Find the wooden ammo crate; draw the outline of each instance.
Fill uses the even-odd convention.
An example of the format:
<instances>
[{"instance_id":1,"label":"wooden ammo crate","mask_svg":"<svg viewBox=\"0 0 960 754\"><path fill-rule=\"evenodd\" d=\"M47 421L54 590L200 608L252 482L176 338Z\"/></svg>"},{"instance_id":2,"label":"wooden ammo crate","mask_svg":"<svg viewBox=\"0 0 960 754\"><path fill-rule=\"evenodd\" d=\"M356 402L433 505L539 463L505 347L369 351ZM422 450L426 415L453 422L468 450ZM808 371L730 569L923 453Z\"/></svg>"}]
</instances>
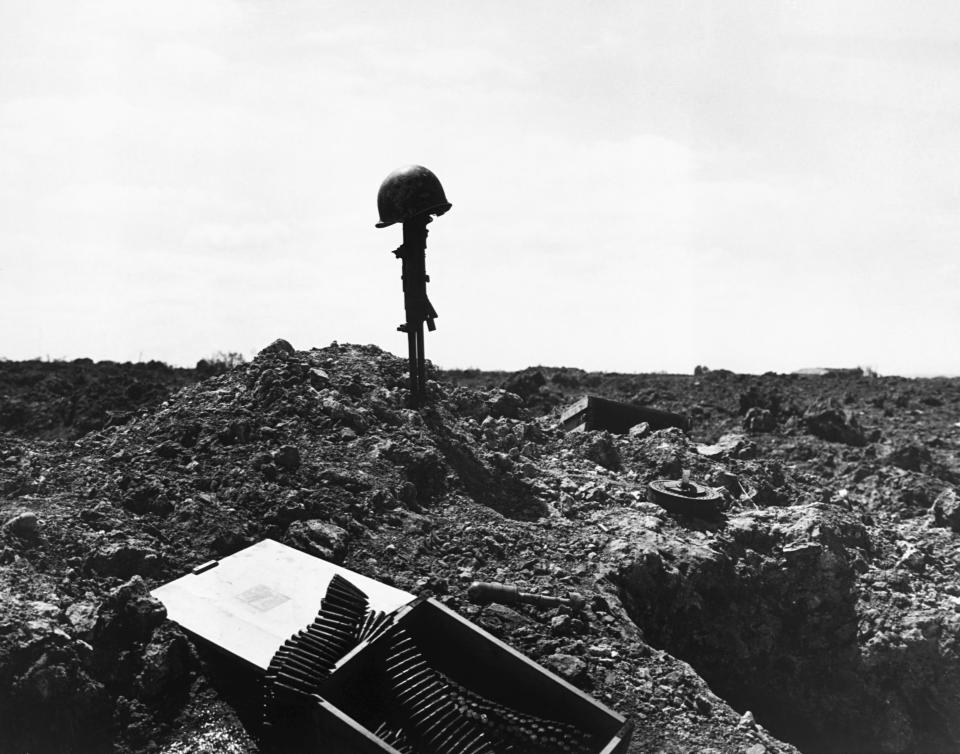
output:
<instances>
[{"instance_id":1,"label":"wooden ammo crate","mask_svg":"<svg viewBox=\"0 0 960 754\"><path fill-rule=\"evenodd\" d=\"M604 430L618 434L624 434L633 426L642 422L647 422L653 430L677 427L688 432L691 424L688 418L676 413L618 402L600 397L589 395L581 398L562 412L560 420L561 427L566 431L581 431Z\"/></svg>"}]
</instances>

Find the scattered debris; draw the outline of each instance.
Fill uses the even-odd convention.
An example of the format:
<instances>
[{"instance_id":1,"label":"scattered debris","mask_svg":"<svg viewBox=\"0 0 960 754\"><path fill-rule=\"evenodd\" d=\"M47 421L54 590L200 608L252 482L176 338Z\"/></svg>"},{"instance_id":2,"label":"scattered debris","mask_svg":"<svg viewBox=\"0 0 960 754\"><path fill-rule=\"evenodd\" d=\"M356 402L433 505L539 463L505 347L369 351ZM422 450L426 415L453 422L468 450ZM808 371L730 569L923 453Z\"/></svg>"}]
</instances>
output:
<instances>
[{"instance_id":1,"label":"scattered debris","mask_svg":"<svg viewBox=\"0 0 960 754\"><path fill-rule=\"evenodd\" d=\"M731 500L742 505L748 504L752 504L757 494L757 489L742 477L728 471L722 471L719 476L724 488L731 497Z\"/></svg>"},{"instance_id":2,"label":"scattered debris","mask_svg":"<svg viewBox=\"0 0 960 754\"><path fill-rule=\"evenodd\" d=\"M757 447L755 443L741 434L732 433L721 436L716 443L709 445L699 445L695 447L699 454L711 459L732 458L747 460L757 457Z\"/></svg>"}]
</instances>

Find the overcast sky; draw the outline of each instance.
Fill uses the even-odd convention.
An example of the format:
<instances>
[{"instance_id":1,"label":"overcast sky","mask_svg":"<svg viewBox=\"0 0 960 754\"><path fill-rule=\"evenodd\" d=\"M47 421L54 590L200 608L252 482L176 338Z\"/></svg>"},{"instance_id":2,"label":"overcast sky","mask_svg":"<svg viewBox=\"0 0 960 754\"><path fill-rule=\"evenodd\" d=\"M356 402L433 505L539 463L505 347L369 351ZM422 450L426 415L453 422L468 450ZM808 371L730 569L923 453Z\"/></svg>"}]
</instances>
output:
<instances>
[{"instance_id":1,"label":"overcast sky","mask_svg":"<svg viewBox=\"0 0 960 754\"><path fill-rule=\"evenodd\" d=\"M389 252L401 242L399 227L375 230L377 187L388 172L406 162L427 165L441 180L454 209L431 225L426 262L439 330L427 335L426 355L440 366L515 369L538 363L605 370L690 372L696 364L756 372L867 364L886 374L960 374L960 2L734 2L310 2L234 0L70 1L6 0L0 4L0 357L158 359L187 366L220 350L252 354L279 336L302 348L338 342L371 343L405 354L400 264Z\"/></svg>"}]
</instances>

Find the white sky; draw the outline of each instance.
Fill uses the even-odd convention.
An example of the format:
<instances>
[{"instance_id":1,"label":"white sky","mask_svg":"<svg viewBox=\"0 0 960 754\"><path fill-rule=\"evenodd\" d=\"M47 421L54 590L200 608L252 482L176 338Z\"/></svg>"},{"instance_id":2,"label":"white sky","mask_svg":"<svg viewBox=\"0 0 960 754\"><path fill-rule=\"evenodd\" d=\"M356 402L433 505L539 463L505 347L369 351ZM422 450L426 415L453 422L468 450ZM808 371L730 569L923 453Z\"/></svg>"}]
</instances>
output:
<instances>
[{"instance_id":1,"label":"white sky","mask_svg":"<svg viewBox=\"0 0 960 754\"><path fill-rule=\"evenodd\" d=\"M691 371L696 364L757 372L815 366L871 365L884 374L960 373L960 3L863 1L653 2L366 2L175 0L89 2L6 0L0 4L0 356L131 360L155 358L186 366L219 350L251 354L279 336L302 348L340 342L372 343L405 354L400 264L389 252L401 242L399 226L377 231L376 193L383 176L402 163L424 163L440 177L454 209L431 225L427 261L439 330L427 335L426 355L441 366L515 369L537 363L623 371Z\"/></svg>"}]
</instances>

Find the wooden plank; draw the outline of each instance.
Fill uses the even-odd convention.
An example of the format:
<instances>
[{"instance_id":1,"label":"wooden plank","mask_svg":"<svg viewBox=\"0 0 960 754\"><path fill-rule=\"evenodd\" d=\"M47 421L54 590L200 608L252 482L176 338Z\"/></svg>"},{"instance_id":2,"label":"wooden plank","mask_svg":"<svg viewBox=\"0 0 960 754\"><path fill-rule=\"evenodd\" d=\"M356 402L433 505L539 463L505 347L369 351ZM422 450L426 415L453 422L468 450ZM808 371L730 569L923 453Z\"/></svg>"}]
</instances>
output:
<instances>
[{"instance_id":1,"label":"wooden plank","mask_svg":"<svg viewBox=\"0 0 960 754\"><path fill-rule=\"evenodd\" d=\"M589 405L590 396L584 396L562 411L560 419L561 424L565 424L575 418L579 414L587 409Z\"/></svg>"},{"instance_id":2,"label":"wooden plank","mask_svg":"<svg viewBox=\"0 0 960 754\"><path fill-rule=\"evenodd\" d=\"M316 705L313 710L313 718L315 725L313 732L314 751L332 754L401 754L398 750L386 743L334 705L319 697L315 697Z\"/></svg>"},{"instance_id":3,"label":"wooden plank","mask_svg":"<svg viewBox=\"0 0 960 754\"><path fill-rule=\"evenodd\" d=\"M168 617L189 631L262 670L266 670L275 651L286 639L312 622L320 608L320 602L332 577L338 573L368 594L371 609L389 612L414 600L412 595L277 542L267 539L221 560L217 565L198 574L191 573L156 589L151 593L167 607Z\"/></svg>"}]
</instances>

